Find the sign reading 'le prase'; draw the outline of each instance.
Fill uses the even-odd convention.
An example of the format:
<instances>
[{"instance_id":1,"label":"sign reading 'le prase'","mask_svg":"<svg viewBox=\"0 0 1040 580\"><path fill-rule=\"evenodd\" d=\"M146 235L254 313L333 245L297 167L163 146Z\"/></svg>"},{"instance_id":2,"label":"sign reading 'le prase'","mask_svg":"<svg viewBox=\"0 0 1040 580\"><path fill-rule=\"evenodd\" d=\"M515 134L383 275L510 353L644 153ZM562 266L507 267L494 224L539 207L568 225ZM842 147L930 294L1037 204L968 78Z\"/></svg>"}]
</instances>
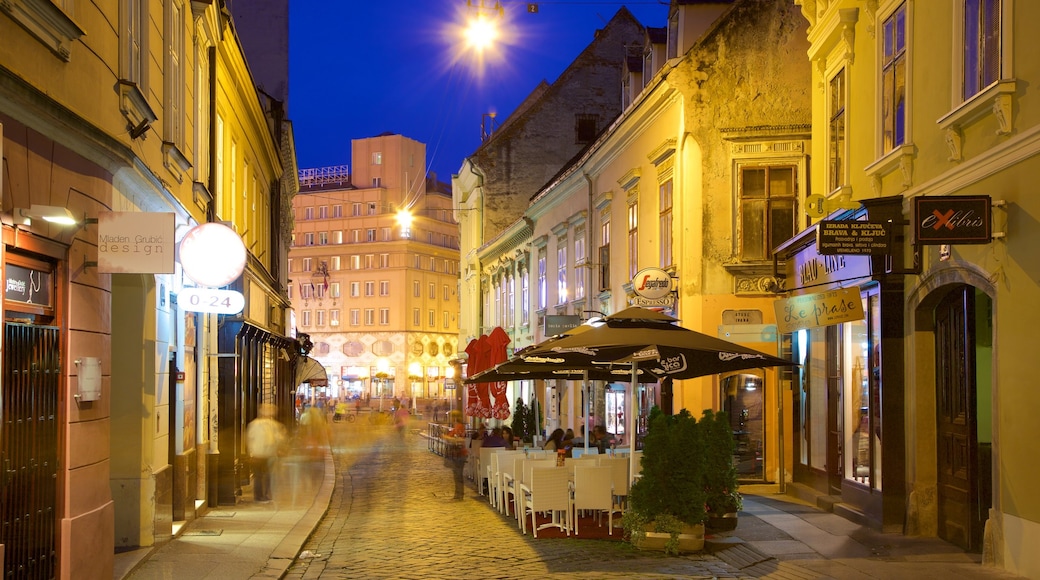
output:
<instances>
[{"instance_id":1,"label":"sign reading 'le prase'","mask_svg":"<svg viewBox=\"0 0 1040 580\"><path fill-rule=\"evenodd\" d=\"M991 223L991 196L921 196L914 199L914 214L916 237L918 243L927 245L950 244L987 244L992 240Z\"/></svg>"}]
</instances>

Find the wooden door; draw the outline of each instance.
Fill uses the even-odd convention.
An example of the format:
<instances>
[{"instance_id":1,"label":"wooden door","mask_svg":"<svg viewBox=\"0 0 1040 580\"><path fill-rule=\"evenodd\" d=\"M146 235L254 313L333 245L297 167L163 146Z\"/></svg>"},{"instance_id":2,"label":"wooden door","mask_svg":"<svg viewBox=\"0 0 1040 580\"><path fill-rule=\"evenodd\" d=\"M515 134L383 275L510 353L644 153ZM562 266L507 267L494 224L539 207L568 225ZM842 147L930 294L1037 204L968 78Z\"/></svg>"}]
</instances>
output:
<instances>
[{"instance_id":1,"label":"wooden door","mask_svg":"<svg viewBox=\"0 0 1040 580\"><path fill-rule=\"evenodd\" d=\"M975 341L974 289L969 286L960 286L948 294L935 309L937 437L938 485L938 524L940 537L966 550L977 551L981 548L982 525L978 522L989 506L979 506L978 476L983 475L978 473L978 442L976 426Z\"/></svg>"}]
</instances>

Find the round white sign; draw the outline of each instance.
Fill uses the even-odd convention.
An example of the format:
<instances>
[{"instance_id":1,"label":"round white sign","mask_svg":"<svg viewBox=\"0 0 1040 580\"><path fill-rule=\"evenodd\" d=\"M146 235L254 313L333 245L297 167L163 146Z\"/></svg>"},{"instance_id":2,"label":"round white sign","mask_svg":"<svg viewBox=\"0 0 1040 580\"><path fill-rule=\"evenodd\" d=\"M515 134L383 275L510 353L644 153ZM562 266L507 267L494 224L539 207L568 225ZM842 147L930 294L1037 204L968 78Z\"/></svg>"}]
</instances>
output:
<instances>
[{"instance_id":1,"label":"round white sign","mask_svg":"<svg viewBox=\"0 0 1040 580\"><path fill-rule=\"evenodd\" d=\"M671 291L672 280L670 274L661 268L651 267L642 269L632 278L633 290L637 296L649 299L659 299L668 296Z\"/></svg>"},{"instance_id":2,"label":"round white sign","mask_svg":"<svg viewBox=\"0 0 1040 580\"><path fill-rule=\"evenodd\" d=\"M209 287L223 287L240 277L246 262L246 249L241 238L234 230L220 223L211 222L199 225L188 231L179 244L179 258L185 274L199 285Z\"/></svg>"}]
</instances>

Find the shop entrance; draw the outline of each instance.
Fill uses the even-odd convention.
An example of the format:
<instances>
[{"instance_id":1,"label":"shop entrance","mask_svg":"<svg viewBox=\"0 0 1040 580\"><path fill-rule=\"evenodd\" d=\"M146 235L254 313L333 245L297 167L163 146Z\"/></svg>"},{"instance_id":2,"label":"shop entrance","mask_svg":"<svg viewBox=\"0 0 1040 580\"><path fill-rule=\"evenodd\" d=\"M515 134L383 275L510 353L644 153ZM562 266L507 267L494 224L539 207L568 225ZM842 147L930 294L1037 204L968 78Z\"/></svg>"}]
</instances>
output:
<instances>
[{"instance_id":1,"label":"shop entrance","mask_svg":"<svg viewBox=\"0 0 1040 580\"><path fill-rule=\"evenodd\" d=\"M56 503L59 389L61 381L59 328L9 322L4 324L3 380L0 392L0 423L3 427L0 436L3 467L3 484L0 488L0 542L4 547L4 577L39 578L54 578L56 549Z\"/></svg>"},{"instance_id":2,"label":"shop entrance","mask_svg":"<svg viewBox=\"0 0 1040 580\"><path fill-rule=\"evenodd\" d=\"M935 308L935 357L937 437L938 532L941 538L970 551L981 551L984 525L991 502L991 465L988 429L980 430L978 411L980 396L978 376L977 344L981 331L985 330L985 343L991 336L988 327L990 304L988 297L977 295L973 286L959 285L948 292ZM985 377L982 391L988 399L988 377Z\"/></svg>"}]
</instances>

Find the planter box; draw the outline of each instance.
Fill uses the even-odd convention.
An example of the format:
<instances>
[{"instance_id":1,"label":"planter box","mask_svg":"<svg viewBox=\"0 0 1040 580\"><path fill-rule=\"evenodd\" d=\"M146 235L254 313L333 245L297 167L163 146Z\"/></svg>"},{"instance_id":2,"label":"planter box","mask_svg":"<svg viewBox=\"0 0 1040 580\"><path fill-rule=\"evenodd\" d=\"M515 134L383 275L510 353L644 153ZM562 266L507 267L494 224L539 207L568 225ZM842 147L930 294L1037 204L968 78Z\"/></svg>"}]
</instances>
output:
<instances>
[{"instance_id":1,"label":"planter box","mask_svg":"<svg viewBox=\"0 0 1040 580\"><path fill-rule=\"evenodd\" d=\"M726 532L735 530L738 523L738 512L730 512L717 516L709 516L706 525L707 530L711 532Z\"/></svg>"},{"instance_id":2,"label":"planter box","mask_svg":"<svg viewBox=\"0 0 1040 580\"><path fill-rule=\"evenodd\" d=\"M681 553L702 551L704 548L704 525L698 525L684 528L684 533L679 533L679 546L678 551ZM637 547L641 550L664 551L666 543L670 540L670 534L657 532L647 531L644 538L638 542Z\"/></svg>"}]
</instances>

